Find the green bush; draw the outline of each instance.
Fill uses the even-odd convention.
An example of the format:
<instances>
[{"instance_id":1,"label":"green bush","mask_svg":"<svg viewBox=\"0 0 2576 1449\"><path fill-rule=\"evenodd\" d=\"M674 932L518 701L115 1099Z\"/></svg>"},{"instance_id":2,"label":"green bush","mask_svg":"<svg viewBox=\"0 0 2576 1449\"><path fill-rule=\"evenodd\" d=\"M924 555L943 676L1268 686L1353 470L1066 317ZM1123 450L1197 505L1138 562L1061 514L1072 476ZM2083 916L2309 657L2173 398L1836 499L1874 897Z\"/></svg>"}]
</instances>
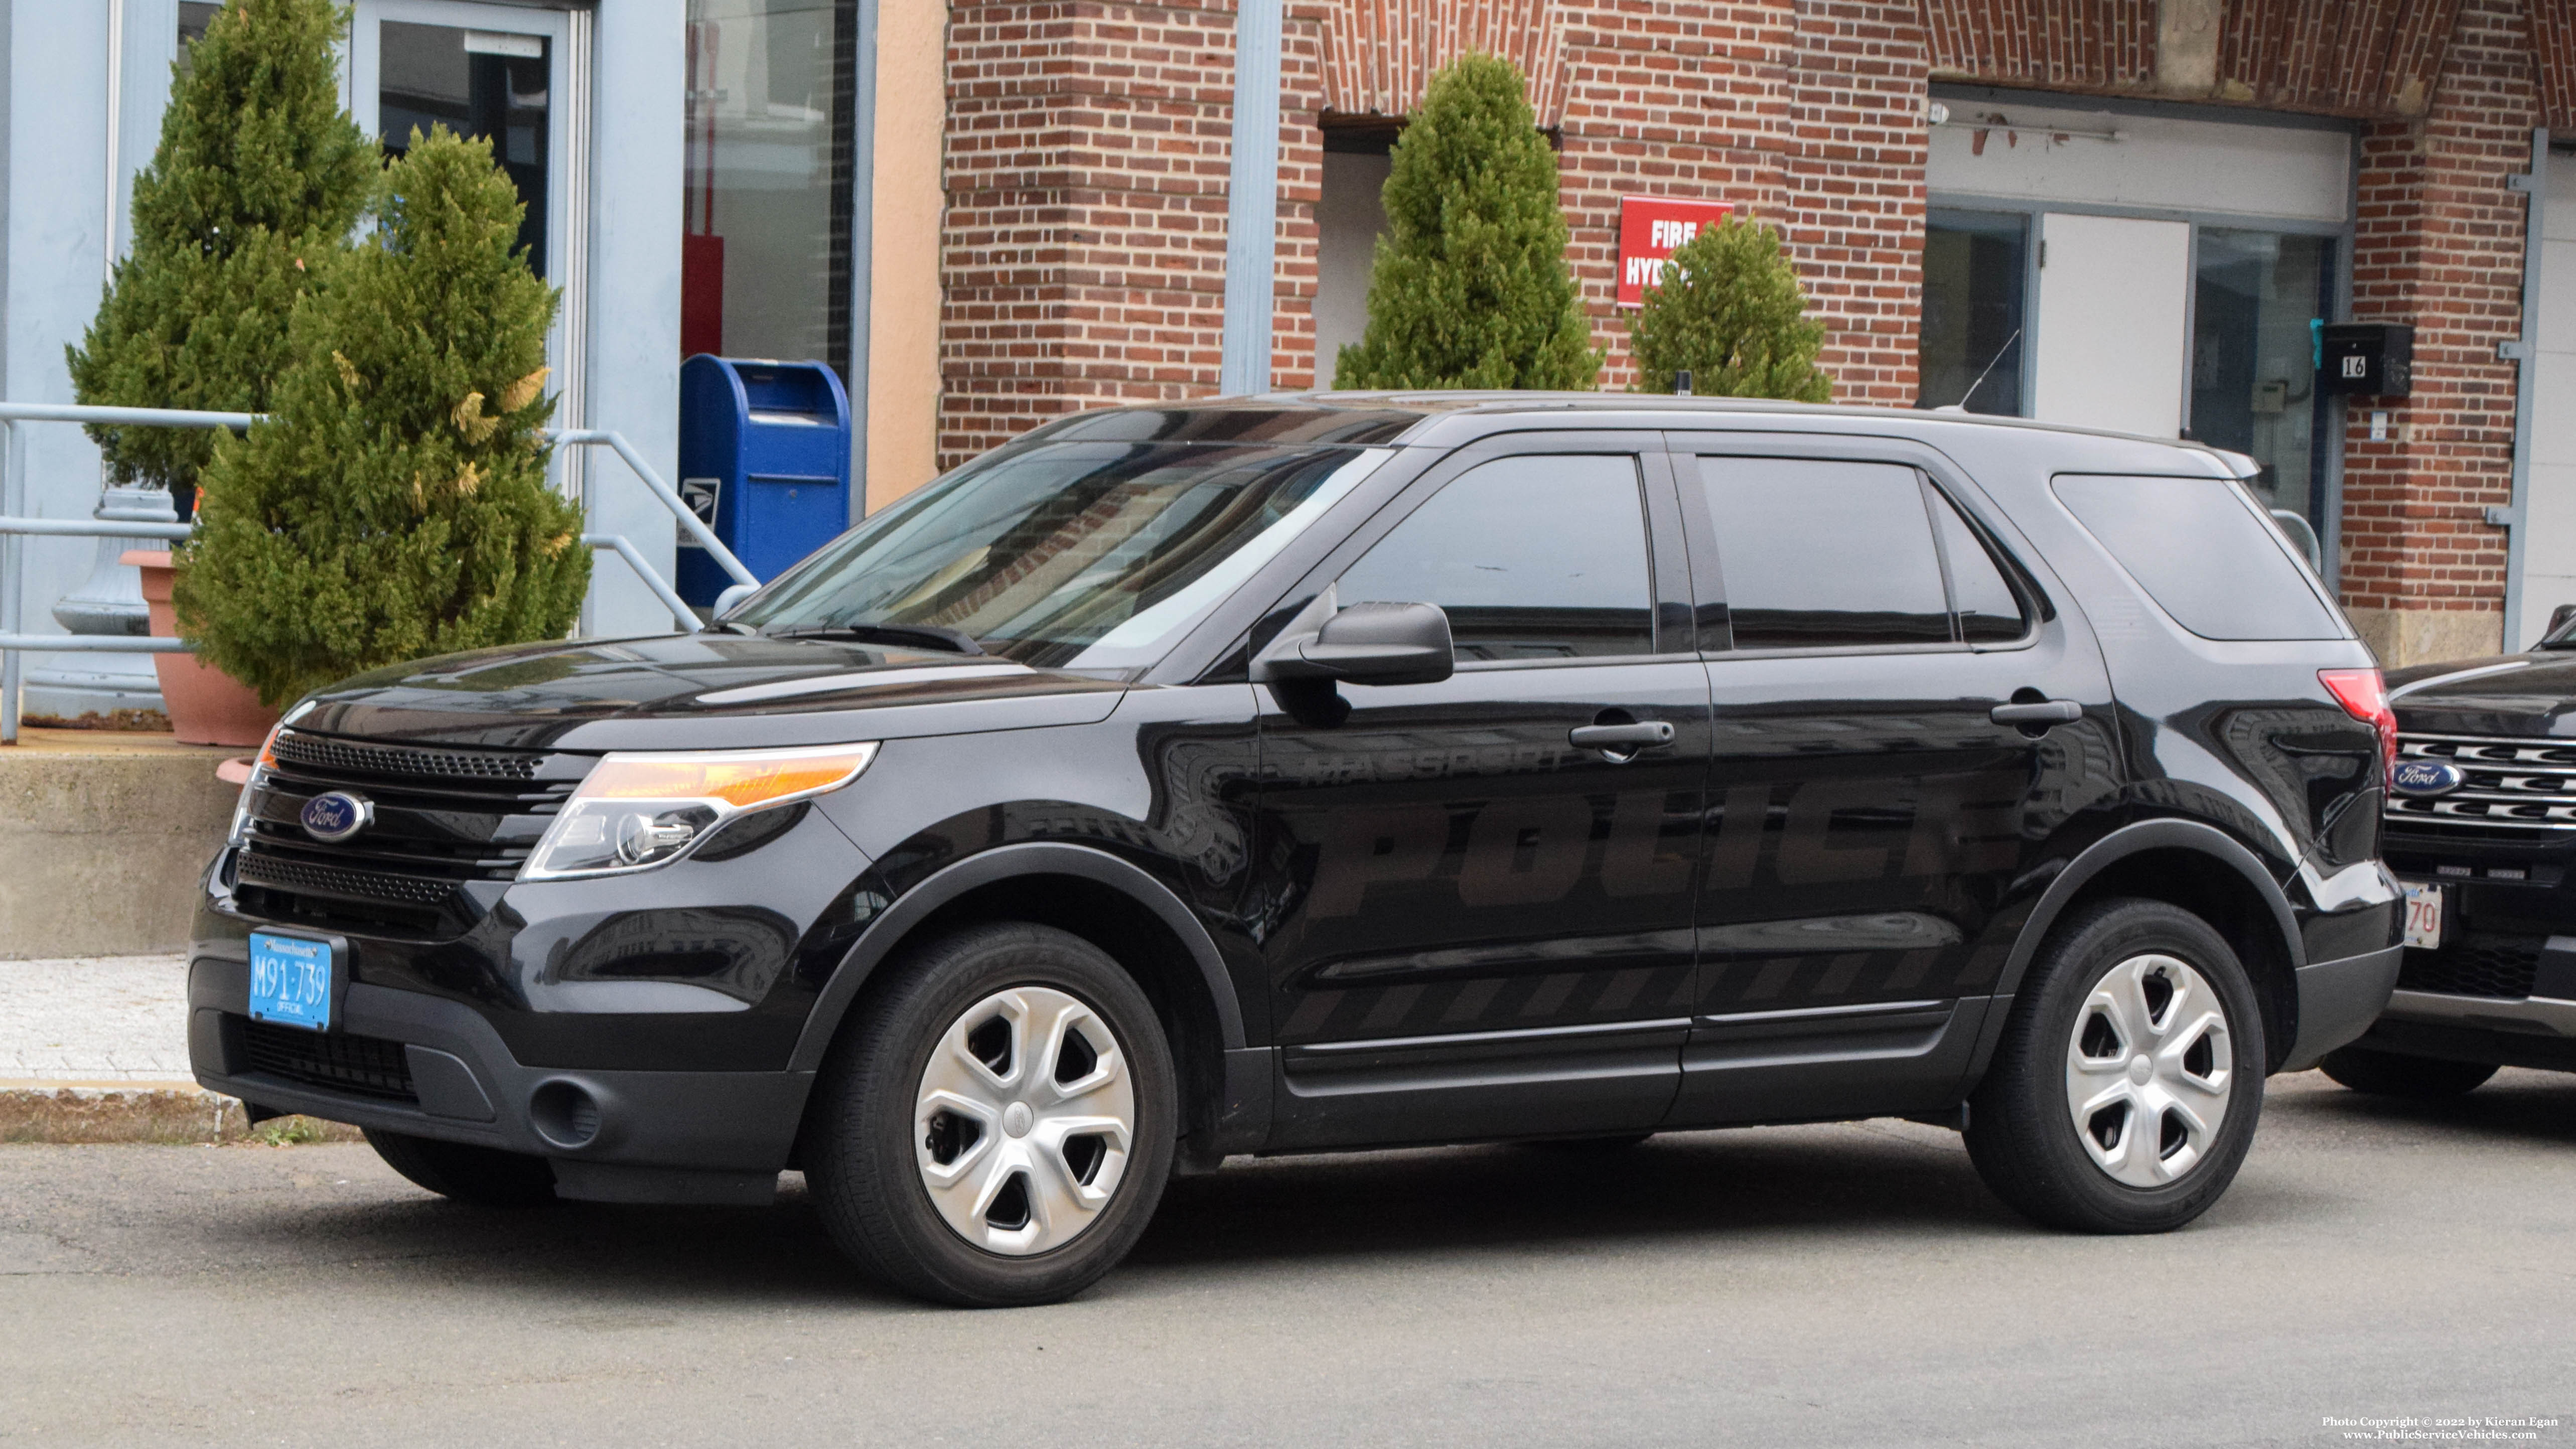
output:
<instances>
[{"instance_id":1,"label":"green bush","mask_svg":"<svg viewBox=\"0 0 2576 1449\"><path fill-rule=\"evenodd\" d=\"M376 231L340 265L330 286L295 309L291 341L295 361L278 381L273 415L242 440L221 443L202 477L198 535L179 551L176 601L183 634L196 641L200 658L256 689L272 707L362 670L425 656L564 635L575 620L591 569L578 510L548 487L544 344L558 299L513 249L523 208L484 140L464 141L440 126L385 170Z\"/></svg>"},{"instance_id":2,"label":"green bush","mask_svg":"<svg viewBox=\"0 0 2576 1449\"><path fill-rule=\"evenodd\" d=\"M75 398L82 403L257 412L269 408L274 381L288 364L288 316L345 252L377 167L376 149L341 108L333 48L347 17L331 0L234 0L219 10L174 86L154 160L134 182L132 253L116 265L101 307L81 347L68 349ZM170 487L184 501L209 457L213 434L184 429L92 428L115 481Z\"/></svg>"},{"instance_id":3,"label":"green bush","mask_svg":"<svg viewBox=\"0 0 2576 1449\"><path fill-rule=\"evenodd\" d=\"M1589 329L1565 261L1569 230L1559 203L1556 158L1536 125L1521 72L1507 60L1470 53L1440 70L1393 150L1390 175L1382 193L1389 231L1377 244L1363 341L1340 350L1335 387L1423 389L1588 389L1595 385L1603 355L1589 346Z\"/></svg>"},{"instance_id":4,"label":"green bush","mask_svg":"<svg viewBox=\"0 0 2576 1449\"><path fill-rule=\"evenodd\" d=\"M1814 363L1824 337L1824 326L1804 316L1807 299L1775 233L1734 211L1720 225L1705 227L1672 255L1660 286L1650 290L1629 323L1632 351L1640 373L1639 392L1673 393L1676 371L1690 370L1694 394L1830 402L1832 379Z\"/></svg>"}]
</instances>

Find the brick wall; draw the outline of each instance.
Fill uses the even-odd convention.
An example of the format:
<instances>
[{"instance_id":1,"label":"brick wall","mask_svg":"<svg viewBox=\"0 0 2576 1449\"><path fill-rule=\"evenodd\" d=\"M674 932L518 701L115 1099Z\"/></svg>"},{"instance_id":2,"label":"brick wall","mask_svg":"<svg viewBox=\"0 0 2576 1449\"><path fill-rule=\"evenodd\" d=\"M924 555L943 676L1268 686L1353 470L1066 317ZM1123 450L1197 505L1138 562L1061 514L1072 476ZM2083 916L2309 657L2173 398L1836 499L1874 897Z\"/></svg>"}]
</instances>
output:
<instances>
[{"instance_id":1,"label":"brick wall","mask_svg":"<svg viewBox=\"0 0 2576 1449\"><path fill-rule=\"evenodd\" d=\"M2520 333L2524 206L2505 178L2529 167L2529 131L2539 120L2534 68L2519 0L2463 0L2446 66L2423 120L2374 122L2363 130L2353 285L2355 319L2412 320L2416 327L2413 396L2389 407L2393 436L2380 443L2368 439L2368 403L2354 406L2346 436L2343 584L2347 607L2384 659L2399 662L2485 652L2499 643L2506 549L2506 533L2483 523L2483 509L2509 502L2515 367L2497 357L2496 344Z\"/></svg>"},{"instance_id":2,"label":"brick wall","mask_svg":"<svg viewBox=\"0 0 2576 1449\"><path fill-rule=\"evenodd\" d=\"M1052 417L1091 406L1205 395L1215 388L1221 325L1234 14L1225 0L1163 4L1098 3L1094 0L971 0L953 6L948 45L947 219L943 244L941 467L949 467Z\"/></svg>"},{"instance_id":3,"label":"brick wall","mask_svg":"<svg viewBox=\"0 0 2576 1449\"><path fill-rule=\"evenodd\" d=\"M1791 248L1816 315L1829 329L1820 362L1834 377L1836 400L1910 406L1916 399L1927 148L1928 50L1918 6L1908 0L1796 0L1786 187L1782 203Z\"/></svg>"}]
</instances>

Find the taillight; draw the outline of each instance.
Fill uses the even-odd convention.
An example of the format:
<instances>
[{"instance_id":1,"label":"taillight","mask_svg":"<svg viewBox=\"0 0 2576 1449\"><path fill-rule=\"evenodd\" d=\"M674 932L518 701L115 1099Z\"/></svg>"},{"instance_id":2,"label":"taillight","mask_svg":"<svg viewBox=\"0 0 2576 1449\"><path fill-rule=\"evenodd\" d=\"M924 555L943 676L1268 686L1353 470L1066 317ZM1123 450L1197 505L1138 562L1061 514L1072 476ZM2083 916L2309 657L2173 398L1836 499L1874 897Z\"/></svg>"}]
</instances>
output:
<instances>
[{"instance_id":1,"label":"taillight","mask_svg":"<svg viewBox=\"0 0 2576 1449\"><path fill-rule=\"evenodd\" d=\"M2350 716L2373 726L2379 741L2384 784L2393 768L2397 751L2397 721L2380 671L2375 668L2321 670L2318 678Z\"/></svg>"}]
</instances>

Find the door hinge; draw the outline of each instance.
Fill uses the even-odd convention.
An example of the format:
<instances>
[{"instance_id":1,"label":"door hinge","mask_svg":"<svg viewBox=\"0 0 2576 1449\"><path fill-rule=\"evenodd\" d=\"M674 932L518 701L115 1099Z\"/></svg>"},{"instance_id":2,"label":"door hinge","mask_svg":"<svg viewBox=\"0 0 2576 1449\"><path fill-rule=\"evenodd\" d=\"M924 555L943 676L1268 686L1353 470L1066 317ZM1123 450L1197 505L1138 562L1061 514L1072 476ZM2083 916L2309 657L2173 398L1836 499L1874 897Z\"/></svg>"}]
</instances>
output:
<instances>
[{"instance_id":1,"label":"door hinge","mask_svg":"<svg viewBox=\"0 0 2576 1449\"><path fill-rule=\"evenodd\" d=\"M2531 350L2527 341L2519 339L2498 341L2497 352L2500 359L2510 361L2524 361L2530 358Z\"/></svg>"},{"instance_id":2,"label":"door hinge","mask_svg":"<svg viewBox=\"0 0 2576 1449\"><path fill-rule=\"evenodd\" d=\"M2535 172L2509 173L2506 178L2506 184L2511 191L2523 193L2535 193L2538 189L2538 178Z\"/></svg>"},{"instance_id":3,"label":"door hinge","mask_svg":"<svg viewBox=\"0 0 2576 1449\"><path fill-rule=\"evenodd\" d=\"M2516 510L2509 506L2490 506L2484 509L2484 522L2489 526L2501 528L2511 528L2517 526L2519 522Z\"/></svg>"},{"instance_id":4,"label":"door hinge","mask_svg":"<svg viewBox=\"0 0 2576 1449\"><path fill-rule=\"evenodd\" d=\"M2047 256L2047 241L2044 237L2038 242L2037 253L2037 268L2045 269Z\"/></svg>"}]
</instances>

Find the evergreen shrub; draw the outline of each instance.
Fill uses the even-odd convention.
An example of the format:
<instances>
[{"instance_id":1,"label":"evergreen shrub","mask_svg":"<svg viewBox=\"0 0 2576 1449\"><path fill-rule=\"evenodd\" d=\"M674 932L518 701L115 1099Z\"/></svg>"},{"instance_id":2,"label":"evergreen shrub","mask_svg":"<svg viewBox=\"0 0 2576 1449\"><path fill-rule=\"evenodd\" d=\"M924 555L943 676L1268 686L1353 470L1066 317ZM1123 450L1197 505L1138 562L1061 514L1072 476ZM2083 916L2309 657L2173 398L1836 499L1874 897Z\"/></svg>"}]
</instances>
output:
<instances>
[{"instance_id":1,"label":"evergreen shrub","mask_svg":"<svg viewBox=\"0 0 2576 1449\"><path fill-rule=\"evenodd\" d=\"M198 535L179 551L175 604L200 658L256 689L274 707L356 672L425 656L564 635L576 618L592 565L579 510L548 486L544 347L558 299L514 248L524 207L484 140L463 140L439 125L385 170L375 230L292 315L291 364L277 382L272 416L242 439L222 442L202 477Z\"/></svg>"},{"instance_id":2,"label":"evergreen shrub","mask_svg":"<svg viewBox=\"0 0 2576 1449\"><path fill-rule=\"evenodd\" d=\"M1638 392L1673 393L1677 371L1690 370L1694 394L1830 402L1832 379L1814 363L1824 337L1824 326L1804 315L1808 300L1775 232L1734 211L1718 225L1706 227L1677 250L1665 267L1661 285L1648 291L1629 323L1632 352L1639 370Z\"/></svg>"},{"instance_id":3,"label":"evergreen shrub","mask_svg":"<svg viewBox=\"0 0 2576 1449\"><path fill-rule=\"evenodd\" d=\"M1370 389L1590 389L1597 381L1602 354L1589 346L1589 328L1565 262L1569 231L1559 203L1557 160L1536 122L1518 67L1492 55L1467 54L1440 70L1395 146L1382 196L1389 232L1377 241L1363 341L1340 350L1334 386Z\"/></svg>"},{"instance_id":4,"label":"evergreen shrub","mask_svg":"<svg viewBox=\"0 0 2576 1449\"><path fill-rule=\"evenodd\" d=\"M333 48L347 17L331 0L233 0L219 10L175 81L153 161L134 181L132 253L116 264L99 312L80 346L68 349L75 398L81 403L255 412L269 408L274 381L288 364L288 319L297 301L323 284L346 249L378 167L376 149L341 108ZM169 487L183 512L215 440L205 430L93 427L114 481Z\"/></svg>"}]
</instances>

